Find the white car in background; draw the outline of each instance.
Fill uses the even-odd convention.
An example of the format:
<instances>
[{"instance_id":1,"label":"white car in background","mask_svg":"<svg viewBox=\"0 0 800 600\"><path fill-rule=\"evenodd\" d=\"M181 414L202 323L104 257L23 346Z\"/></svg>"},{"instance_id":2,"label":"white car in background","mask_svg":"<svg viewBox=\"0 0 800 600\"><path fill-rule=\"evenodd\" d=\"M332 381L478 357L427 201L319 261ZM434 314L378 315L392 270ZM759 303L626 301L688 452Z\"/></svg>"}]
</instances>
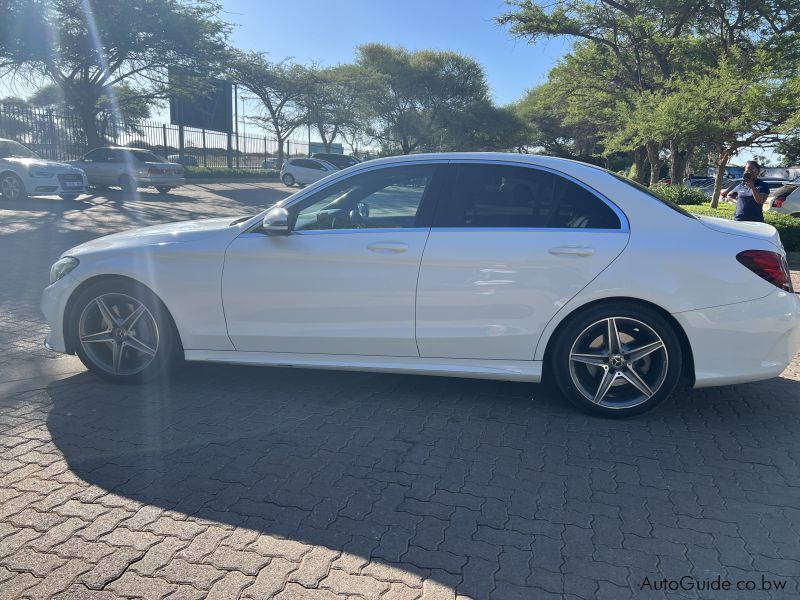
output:
<instances>
[{"instance_id":1,"label":"white car in background","mask_svg":"<svg viewBox=\"0 0 800 600\"><path fill-rule=\"evenodd\" d=\"M544 378L554 383L565 397L583 409L606 416L626 416L649 410L668 397L681 379L696 388L754 381L779 376L800 348L800 301L793 290L783 247L774 226L695 216L627 179L586 163L536 155L453 153L383 158L339 171L252 217L190 221L144 228L103 237L66 251L53 266L41 305L51 329L46 343L55 351L76 353L89 369L110 381L127 382L162 376L182 360L277 366L394 372L536 382Z\"/></svg>"},{"instance_id":2,"label":"white car in background","mask_svg":"<svg viewBox=\"0 0 800 600\"><path fill-rule=\"evenodd\" d=\"M168 160L148 150L136 148L114 147L101 147L88 152L84 157L70 163L84 170L92 187L119 186L125 194L134 193L139 187L155 187L159 193L166 194L173 188L185 185L184 166Z\"/></svg>"},{"instance_id":3,"label":"white car in background","mask_svg":"<svg viewBox=\"0 0 800 600\"><path fill-rule=\"evenodd\" d=\"M796 217L800 217L800 177L799 177L778 188L771 191L767 201L768 210Z\"/></svg>"},{"instance_id":4,"label":"white car in background","mask_svg":"<svg viewBox=\"0 0 800 600\"><path fill-rule=\"evenodd\" d=\"M288 187L297 184L302 186L313 183L329 175L333 172L339 170L335 166L325 161L319 159L305 158L292 158L285 161L280 174L282 182Z\"/></svg>"},{"instance_id":5,"label":"white car in background","mask_svg":"<svg viewBox=\"0 0 800 600\"><path fill-rule=\"evenodd\" d=\"M65 163L43 159L22 144L8 139L0 139L0 192L5 200L17 201L32 196L58 195L65 200L73 200L85 192L88 184L85 173L80 169Z\"/></svg>"}]
</instances>

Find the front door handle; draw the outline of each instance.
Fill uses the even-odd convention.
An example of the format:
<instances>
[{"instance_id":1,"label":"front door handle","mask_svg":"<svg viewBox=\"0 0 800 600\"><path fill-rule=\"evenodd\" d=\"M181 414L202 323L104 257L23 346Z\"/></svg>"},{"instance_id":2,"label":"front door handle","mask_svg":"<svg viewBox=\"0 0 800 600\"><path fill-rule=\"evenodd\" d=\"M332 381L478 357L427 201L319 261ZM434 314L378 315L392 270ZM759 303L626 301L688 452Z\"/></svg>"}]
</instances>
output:
<instances>
[{"instance_id":1,"label":"front door handle","mask_svg":"<svg viewBox=\"0 0 800 600\"><path fill-rule=\"evenodd\" d=\"M568 255L581 257L592 256L595 251L593 248L582 246L563 246L551 248L547 251L553 255Z\"/></svg>"},{"instance_id":2,"label":"front door handle","mask_svg":"<svg viewBox=\"0 0 800 600\"><path fill-rule=\"evenodd\" d=\"M389 254L403 253L408 250L408 245L401 242L393 242L388 241L384 242L375 242L368 245L367 247L370 251L378 253Z\"/></svg>"}]
</instances>

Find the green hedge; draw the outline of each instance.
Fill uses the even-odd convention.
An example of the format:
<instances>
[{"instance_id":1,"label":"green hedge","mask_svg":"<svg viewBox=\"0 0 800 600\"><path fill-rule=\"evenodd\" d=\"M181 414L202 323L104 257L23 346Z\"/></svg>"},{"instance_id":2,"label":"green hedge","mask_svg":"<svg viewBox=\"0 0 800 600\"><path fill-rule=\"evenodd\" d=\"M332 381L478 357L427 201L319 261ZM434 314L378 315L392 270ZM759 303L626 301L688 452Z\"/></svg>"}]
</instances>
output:
<instances>
[{"instance_id":1,"label":"green hedge","mask_svg":"<svg viewBox=\"0 0 800 600\"><path fill-rule=\"evenodd\" d=\"M279 178L280 174L278 170L271 169L251 170L244 169L212 168L187 166L185 169L185 176L190 179L212 179L214 178L235 179L239 178L273 180Z\"/></svg>"},{"instance_id":2,"label":"green hedge","mask_svg":"<svg viewBox=\"0 0 800 600\"><path fill-rule=\"evenodd\" d=\"M681 185L672 185L659 183L649 188L654 192L675 203L683 205L701 205L708 202L708 197L696 188L691 188Z\"/></svg>"},{"instance_id":3,"label":"green hedge","mask_svg":"<svg viewBox=\"0 0 800 600\"><path fill-rule=\"evenodd\" d=\"M798 218L783 214L769 211L764 211L765 222L777 228L786 251L795 252L800 251L800 218ZM725 204L720 204L718 208L712 208L707 205L697 205L687 206L686 209L694 214L717 217L728 219L732 219L735 211L735 205L727 203Z\"/></svg>"}]
</instances>

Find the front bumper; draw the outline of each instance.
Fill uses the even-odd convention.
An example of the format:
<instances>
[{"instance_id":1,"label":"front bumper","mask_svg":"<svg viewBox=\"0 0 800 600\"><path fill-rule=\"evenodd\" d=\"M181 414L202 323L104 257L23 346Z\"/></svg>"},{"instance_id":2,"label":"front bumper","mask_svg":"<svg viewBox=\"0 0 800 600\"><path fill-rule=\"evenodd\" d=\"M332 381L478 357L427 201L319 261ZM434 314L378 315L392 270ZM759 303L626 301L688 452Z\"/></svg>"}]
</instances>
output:
<instances>
[{"instance_id":1,"label":"front bumper","mask_svg":"<svg viewBox=\"0 0 800 600\"><path fill-rule=\"evenodd\" d=\"M691 345L695 367L695 387L699 388L748 382L771 378L780 375L800 349L800 298L795 294L785 292L776 288L771 294L761 299L705 309L677 313L673 315L684 329Z\"/></svg>"},{"instance_id":2,"label":"front bumper","mask_svg":"<svg viewBox=\"0 0 800 600\"><path fill-rule=\"evenodd\" d=\"M187 183L184 177L173 177L145 176L137 176L137 185L144 187L150 186L167 187L178 187L183 186Z\"/></svg>"},{"instance_id":3,"label":"front bumper","mask_svg":"<svg viewBox=\"0 0 800 600\"><path fill-rule=\"evenodd\" d=\"M40 304L40 308L50 327L50 331L45 340L45 346L51 350L63 353L67 352L66 342L64 334L64 317L68 299L81 282L71 274L67 274L59 280L44 289Z\"/></svg>"}]
</instances>

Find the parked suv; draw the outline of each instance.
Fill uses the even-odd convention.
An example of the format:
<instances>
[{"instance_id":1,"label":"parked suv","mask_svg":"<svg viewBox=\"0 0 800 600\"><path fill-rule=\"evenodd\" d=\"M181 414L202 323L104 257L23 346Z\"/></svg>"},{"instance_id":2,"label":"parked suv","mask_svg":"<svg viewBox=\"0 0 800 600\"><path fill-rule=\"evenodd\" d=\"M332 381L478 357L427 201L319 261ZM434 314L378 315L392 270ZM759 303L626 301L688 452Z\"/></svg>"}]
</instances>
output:
<instances>
[{"instance_id":1,"label":"parked suv","mask_svg":"<svg viewBox=\"0 0 800 600\"><path fill-rule=\"evenodd\" d=\"M286 186L290 187L297 184L302 186L320 180L338 169L333 165L325 161L312 158L293 158L286 161L281 170L281 179Z\"/></svg>"},{"instance_id":2,"label":"parked suv","mask_svg":"<svg viewBox=\"0 0 800 600\"><path fill-rule=\"evenodd\" d=\"M8 139L0 139L0 191L4 199L14 201L21 200L29 196L57 195L67 200L73 200L86 190L88 184L85 172L68 164L42 159L36 153L19 143Z\"/></svg>"},{"instance_id":3,"label":"parked suv","mask_svg":"<svg viewBox=\"0 0 800 600\"><path fill-rule=\"evenodd\" d=\"M350 155L339 154L335 153L312 153L311 158L323 160L333 165L340 170L360 163L358 159Z\"/></svg>"},{"instance_id":4,"label":"parked suv","mask_svg":"<svg viewBox=\"0 0 800 600\"><path fill-rule=\"evenodd\" d=\"M778 188L771 191L766 204L771 211L787 214L796 217L800 217L800 176L790 182Z\"/></svg>"},{"instance_id":5,"label":"parked suv","mask_svg":"<svg viewBox=\"0 0 800 600\"><path fill-rule=\"evenodd\" d=\"M79 160L70 162L85 171L90 185L97 187L119 186L126 193L132 193L139 187L155 187L160 193L165 194L175 187L185 185L184 168L179 163L170 162L150 151L136 148L112 147L101 147L91 151Z\"/></svg>"}]
</instances>

